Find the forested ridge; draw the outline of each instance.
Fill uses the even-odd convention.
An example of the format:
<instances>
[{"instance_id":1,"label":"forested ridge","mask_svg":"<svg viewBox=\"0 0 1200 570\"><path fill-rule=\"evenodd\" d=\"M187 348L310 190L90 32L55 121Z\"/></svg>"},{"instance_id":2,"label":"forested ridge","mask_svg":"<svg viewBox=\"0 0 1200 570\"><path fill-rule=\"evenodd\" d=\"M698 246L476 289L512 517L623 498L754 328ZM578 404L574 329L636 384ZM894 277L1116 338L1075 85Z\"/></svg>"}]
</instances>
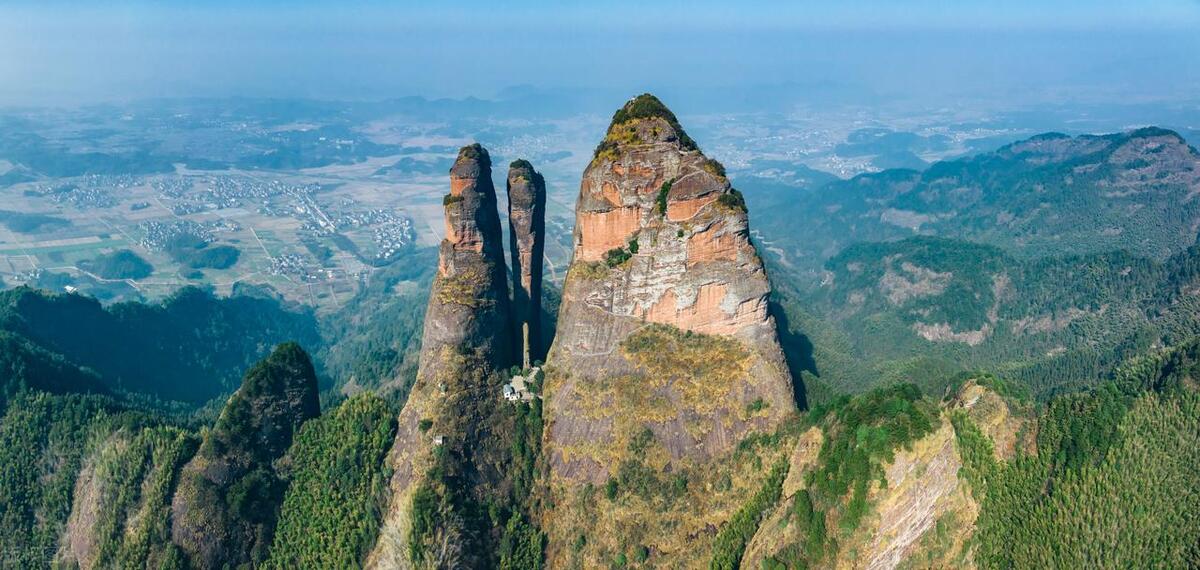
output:
<instances>
[{"instance_id":1,"label":"forested ridge","mask_svg":"<svg viewBox=\"0 0 1200 570\"><path fill-rule=\"evenodd\" d=\"M197 406L234 389L243 371L280 341L295 340L311 347L320 345L316 319L309 313L284 307L274 300L242 296L219 298L197 288L183 288L159 304L131 302L104 306L92 298L70 294L52 294L24 287L0 292L0 330L21 338L26 346L96 375L105 390L135 394L163 401L178 401ZM35 379L42 383L54 382L52 376Z\"/></svg>"},{"instance_id":2,"label":"forested ridge","mask_svg":"<svg viewBox=\"0 0 1200 570\"><path fill-rule=\"evenodd\" d=\"M1020 453L1008 462L997 462L992 455L992 443L964 415L955 417L955 429L976 494L982 499L978 527L978 563L987 568L1029 567L1178 568L1200 565L1200 523L1194 518L1200 506L1200 393L1196 392L1195 375L1200 369L1200 342L1194 339L1182 345L1123 363L1111 381L1094 390L1054 398L1036 418L1036 454Z\"/></svg>"},{"instance_id":3,"label":"forested ridge","mask_svg":"<svg viewBox=\"0 0 1200 570\"><path fill-rule=\"evenodd\" d=\"M828 281L817 289L801 289L786 283L781 285L781 308L806 343L810 367L804 373L816 382L823 376L834 377L841 389L860 390L882 382L912 381L935 393L962 373L980 369L992 371L1024 387L1040 399L1093 386L1108 377L1122 361L1164 345L1173 345L1200 333L1200 306L1193 293L1199 284L1200 248L1193 246L1160 262L1121 251L1030 260L1012 257L999 248L957 240L923 236L892 242L855 244L827 262Z\"/></svg>"},{"instance_id":4,"label":"forested ridge","mask_svg":"<svg viewBox=\"0 0 1200 570\"><path fill-rule=\"evenodd\" d=\"M916 235L931 235L992 245L1024 259L1125 250L1139 256L1162 260L1194 244L1200 204L1190 197L1200 171L1200 153L1175 131L1150 127L1112 134L1071 136L1048 132L989 152L937 162L922 170L890 169L829 182L815 181L806 187L792 188L784 200L772 183L764 184L763 208L756 209L764 227L779 228L768 238L806 281L818 280L823 261L856 243L892 241ZM747 194L754 209L757 180Z\"/></svg>"}]
</instances>

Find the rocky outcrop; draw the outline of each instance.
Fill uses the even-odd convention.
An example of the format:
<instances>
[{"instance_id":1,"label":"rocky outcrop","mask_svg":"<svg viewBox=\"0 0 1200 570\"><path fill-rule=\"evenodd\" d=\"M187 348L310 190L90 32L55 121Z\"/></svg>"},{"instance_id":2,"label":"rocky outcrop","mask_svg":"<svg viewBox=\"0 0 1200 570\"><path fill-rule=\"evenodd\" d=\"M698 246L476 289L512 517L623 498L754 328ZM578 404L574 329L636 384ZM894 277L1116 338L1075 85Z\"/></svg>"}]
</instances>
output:
<instances>
[{"instance_id":1,"label":"rocky outcrop","mask_svg":"<svg viewBox=\"0 0 1200 570\"><path fill-rule=\"evenodd\" d=\"M313 366L307 354L296 343L283 343L248 371L239 390L231 397L214 427L205 437L197 454L182 470L172 505L172 541L183 550L192 567L203 569L233 567L261 562L267 554L283 489L274 465L286 452L303 422L319 415L318 384Z\"/></svg>"},{"instance_id":2,"label":"rocky outcrop","mask_svg":"<svg viewBox=\"0 0 1200 570\"><path fill-rule=\"evenodd\" d=\"M740 563L743 568L774 567L780 562L794 568L800 561L810 568L975 568L975 527L985 490L974 486L980 483L964 460L964 430L978 429L999 462L1009 461L1018 453L1029 454L1034 451L1029 441L1019 435L1028 431L1023 405L1003 397L977 380L970 380L945 397L929 431L913 441L894 448L890 457L877 466L881 484L868 486L865 515L850 531L844 524L846 514L843 499L823 500L826 510L814 511L810 493L826 492L819 486L808 489L822 463L836 457L835 453L821 454L824 435L843 429L836 420L811 428L794 440L785 436L782 443L793 450L779 505L763 518ZM814 534L837 537L834 541L812 542L814 525L796 513L817 513L822 531Z\"/></svg>"},{"instance_id":3,"label":"rocky outcrop","mask_svg":"<svg viewBox=\"0 0 1200 570\"><path fill-rule=\"evenodd\" d=\"M484 510L472 510L493 492L493 483L502 479L508 443L489 430L503 423L495 417L507 410L500 408L502 380L497 373L516 363L514 332L496 195L491 178L490 157L484 148L476 144L462 148L450 173L450 193L444 198L446 235L440 246L439 264L427 308L418 376L398 420L396 438L388 461L393 471L389 504L375 549L366 561L369 568L477 567L489 559L489 535L475 531L473 518Z\"/></svg>"},{"instance_id":4,"label":"rocky outcrop","mask_svg":"<svg viewBox=\"0 0 1200 570\"><path fill-rule=\"evenodd\" d=\"M751 429L765 428L794 408L790 376L784 364L773 319L767 314L768 281L761 261L749 239L747 213L739 194L731 187L722 167L702 154L666 108L651 95L641 95L618 111L596 156L584 173L577 208L574 257L564 286L558 331L548 360L559 373L550 387L551 459L556 476L602 483L609 469L602 462L565 452L580 441L617 437L611 417L588 420L597 410L622 415L609 401L604 410L580 409L581 398L601 387L612 376L645 373L635 354L644 347L621 346L633 333L654 322L686 332L725 337L746 354L734 376L724 379L710 396L721 404L706 414L691 414L685 407L670 407L679 414L660 422L645 422L663 439L683 438L677 459L705 457L725 451ZM772 412L753 419L742 418L738 411L760 398ZM704 434L686 435L685 424L699 422L712 429ZM666 399L688 387L663 386Z\"/></svg>"},{"instance_id":5,"label":"rocky outcrop","mask_svg":"<svg viewBox=\"0 0 1200 570\"><path fill-rule=\"evenodd\" d=\"M978 509L975 499L960 479L962 461L955 443L955 434L948 418L943 418L938 430L913 444L912 449L897 451L894 461L885 467L887 486L876 489L871 499L875 510L856 538L863 540L862 546L843 549L838 565L874 569L892 569L906 560L916 563L924 558L933 567L973 567L967 551ZM932 535L939 521L948 529L947 535L935 540L923 540ZM929 548L936 543L937 549Z\"/></svg>"},{"instance_id":6,"label":"rocky outcrop","mask_svg":"<svg viewBox=\"0 0 1200 570\"><path fill-rule=\"evenodd\" d=\"M901 566L917 568L974 568L971 539L980 507L959 473L963 464L956 445L954 428L943 413L934 431L896 451L893 460L881 466L882 484L870 487L868 516L851 532L846 532L838 515L818 511L822 524L817 536L836 536L836 541L813 544L812 526L805 517L814 512L805 484L814 469L822 438L820 428L812 428L798 439L778 506L763 517L741 560L741 568L779 567L782 562L788 567L833 568L893 569Z\"/></svg>"},{"instance_id":7,"label":"rocky outcrop","mask_svg":"<svg viewBox=\"0 0 1200 570\"><path fill-rule=\"evenodd\" d=\"M522 360L527 368L533 360L543 360L545 347L541 329L541 306L543 261L545 238L545 221L546 191L544 178L526 160L516 160L510 166L507 181L507 188L509 207L509 231L510 258L512 262L513 306L514 324L518 341L523 343Z\"/></svg>"},{"instance_id":8,"label":"rocky outcrop","mask_svg":"<svg viewBox=\"0 0 1200 570\"><path fill-rule=\"evenodd\" d=\"M641 95L618 110L582 181L576 211L574 256L564 285L556 334L548 357L546 449L555 508L547 516L549 566L565 565L571 542L584 530L564 521L580 519L565 505L575 500L573 493L589 484L603 485L630 461L631 444L646 432L660 454L653 464L659 474L701 469L723 457L750 432L770 430L795 409L791 380L766 303L770 288L761 260L750 241L746 206L739 192L732 188L721 164L704 156L667 108L651 95ZM677 550L659 561L668 565L689 559L688 548L706 549L711 533L687 524L667 525L655 548ZM632 521L640 515L668 524L676 514L649 511L629 513ZM703 491L689 487L698 510L707 505Z\"/></svg>"}]
</instances>

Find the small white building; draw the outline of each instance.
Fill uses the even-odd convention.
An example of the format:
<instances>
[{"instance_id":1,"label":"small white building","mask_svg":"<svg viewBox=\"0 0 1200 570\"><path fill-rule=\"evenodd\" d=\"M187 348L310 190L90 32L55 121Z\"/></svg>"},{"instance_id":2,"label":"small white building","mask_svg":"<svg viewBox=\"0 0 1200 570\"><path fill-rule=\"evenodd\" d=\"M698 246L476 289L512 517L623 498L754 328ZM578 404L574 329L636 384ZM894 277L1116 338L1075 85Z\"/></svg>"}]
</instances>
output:
<instances>
[{"instance_id":1,"label":"small white building","mask_svg":"<svg viewBox=\"0 0 1200 570\"><path fill-rule=\"evenodd\" d=\"M539 377L541 373L539 368L533 368L528 376L528 380L526 376L516 375L511 378L510 382L503 386L502 393L504 399L510 402L515 402L519 401L526 402L533 400L536 396L530 391L528 381Z\"/></svg>"}]
</instances>

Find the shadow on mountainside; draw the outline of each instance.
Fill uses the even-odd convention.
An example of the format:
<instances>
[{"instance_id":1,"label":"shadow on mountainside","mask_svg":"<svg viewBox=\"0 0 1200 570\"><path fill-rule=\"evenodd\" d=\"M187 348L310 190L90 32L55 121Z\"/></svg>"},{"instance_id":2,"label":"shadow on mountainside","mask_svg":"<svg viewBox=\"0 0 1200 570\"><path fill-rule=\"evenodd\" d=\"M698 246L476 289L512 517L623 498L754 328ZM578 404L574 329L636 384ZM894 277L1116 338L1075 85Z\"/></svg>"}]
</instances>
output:
<instances>
[{"instance_id":1,"label":"shadow on mountainside","mask_svg":"<svg viewBox=\"0 0 1200 570\"><path fill-rule=\"evenodd\" d=\"M807 372L814 376L818 375L817 367L813 354L813 345L809 338L801 332L792 328L786 313L778 302L773 299L769 301L768 309L769 314L775 318L779 339L792 380L795 400L797 407L801 410L806 410L808 406L807 390L801 372Z\"/></svg>"}]
</instances>

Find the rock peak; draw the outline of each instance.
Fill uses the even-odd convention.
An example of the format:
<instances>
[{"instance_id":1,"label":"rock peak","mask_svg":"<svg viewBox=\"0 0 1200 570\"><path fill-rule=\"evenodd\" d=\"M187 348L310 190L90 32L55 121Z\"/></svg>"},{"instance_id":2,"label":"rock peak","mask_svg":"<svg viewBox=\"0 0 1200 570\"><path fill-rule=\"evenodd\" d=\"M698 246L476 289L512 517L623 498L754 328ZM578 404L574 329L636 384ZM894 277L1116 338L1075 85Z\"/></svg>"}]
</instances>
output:
<instances>
[{"instance_id":1,"label":"rock peak","mask_svg":"<svg viewBox=\"0 0 1200 570\"><path fill-rule=\"evenodd\" d=\"M491 162L487 150L476 143L462 148L450 173L450 193L444 197L445 221L445 237L439 251L439 266L427 312L422 351L421 370L434 369L437 354L444 347L485 350L494 364L503 368L512 356L508 335L507 270L503 255L503 236L497 208L497 198L491 175Z\"/></svg>"},{"instance_id":2,"label":"rock peak","mask_svg":"<svg viewBox=\"0 0 1200 570\"><path fill-rule=\"evenodd\" d=\"M639 145L662 143L670 143L685 151L699 151L698 145L684 130L674 113L654 95L645 93L630 100L615 112L604 139L596 149L594 160L615 160L626 148Z\"/></svg>"},{"instance_id":3,"label":"rock peak","mask_svg":"<svg viewBox=\"0 0 1200 570\"><path fill-rule=\"evenodd\" d=\"M624 137L585 169L577 202L573 257L564 286L556 335L548 360L552 366L572 371L578 387L612 375L644 373L636 362L620 357L626 339L651 323L681 332L728 337L746 350L748 377L730 377L727 385L717 386L709 396L731 408L699 414L706 421L740 413L758 397L770 404L770 413L730 424L729 432L705 435L680 444L677 461L721 454L746 431L769 428L794 408L791 379L782 358L775 323L766 310L770 286L760 257L749 239L748 214L740 194L731 186L723 167L695 149L687 151L675 116L654 96L646 94L629 101L615 115L606 143L617 133ZM557 472L601 482L608 466L574 457L569 463L556 463ZM650 428L665 433L694 418L687 410L663 410L663 416L675 418ZM564 417L585 413L571 408L573 399L569 396L548 401L547 407ZM631 138L658 133L659 139ZM692 390L682 384L671 389ZM551 462L568 461L555 456Z\"/></svg>"},{"instance_id":4,"label":"rock peak","mask_svg":"<svg viewBox=\"0 0 1200 570\"><path fill-rule=\"evenodd\" d=\"M1165 137L1174 139L1178 143L1185 143L1184 138L1176 131L1155 126L1148 126L1133 130L1127 133L1128 138L1142 138Z\"/></svg>"},{"instance_id":5,"label":"rock peak","mask_svg":"<svg viewBox=\"0 0 1200 570\"><path fill-rule=\"evenodd\" d=\"M530 180L536 180L537 183L544 186L544 181L540 173L537 172L529 161L525 159L517 159L510 163L509 176L510 181L514 180L514 177L523 178Z\"/></svg>"},{"instance_id":6,"label":"rock peak","mask_svg":"<svg viewBox=\"0 0 1200 570\"><path fill-rule=\"evenodd\" d=\"M275 465L286 454L303 422L320 415L317 377L308 354L293 341L277 346L270 355L256 364L246 373L241 386L230 398L213 428L205 434L199 450L181 471L177 488L171 503L171 539L187 556L190 568L213 569L259 565L274 527L275 513L269 509L264 512L248 512L245 501L219 500L241 486L255 501L270 501L268 493L280 484Z\"/></svg>"},{"instance_id":7,"label":"rock peak","mask_svg":"<svg viewBox=\"0 0 1200 570\"><path fill-rule=\"evenodd\" d=\"M645 119L658 118L664 120L677 130L682 131L677 118L671 110L657 97L648 93L644 93L631 99L623 106L615 112L610 126L622 124L635 119Z\"/></svg>"},{"instance_id":8,"label":"rock peak","mask_svg":"<svg viewBox=\"0 0 1200 570\"><path fill-rule=\"evenodd\" d=\"M541 331L541 289L545 235L545 215L546 193L544 178L525 159L518 159L510 164L507 181L510 233L510 258L512 262L513 310L516 338L523 347L522 353L524 365L528 367L533 360L543 359L544 346Z\"/></svg>"},{"instance_id":9,"label":"rock peak","mask_svg":"<svg viewBox=\"0 0 1200 570\"><path fill-rule=\"evenodd\" d=\"M484 168L491 168L491 163L490 156L487 150L478 142L460 147L454 166L471 163L475 163Z\"/></svg>"},{"instance_id":10,"label":"rock peak","mask_svg":"<svg viewBox=\"0 0 1200 570\"><path fill-rule=\"evenodd\" d=\"M486 149L477 142L460 149L454 164L450 170L451 182L451 195L460 196L463 189L468 186L475 186L474 182L480 181L477 190L486 193L494 193L494 188L490 180L491 164L490 156Z\"/></svg>"},{"instance_id":11,"label":"rock peak","mask_svg":"<svg viewBox=\"0 0 1200 570\"><path fill-rule=\"evenodd\" d=\"M475 432L487 424L473 421L489 416L500 395L492 374L516 363L513 320L508 290L508 273L504 257L502 232L488 153L481 145L474 144L463 147L450 171L450 193L444 197L446 235L439 248L438 269L433 281L425 316L418 373L397 422L397 431L389 462L393 468L391 503L376 547L368 559L367 568L421 567L411 547L413 495L420 488L428 489L435 476L433 466L453 455L456 467L475 474L481 471L472 458L480 438ZM480 550L471 537L458 536L447 540L465 554L475 556ZM462 567L480 567L469 562Z\"/></svg>"}]
</instances>

